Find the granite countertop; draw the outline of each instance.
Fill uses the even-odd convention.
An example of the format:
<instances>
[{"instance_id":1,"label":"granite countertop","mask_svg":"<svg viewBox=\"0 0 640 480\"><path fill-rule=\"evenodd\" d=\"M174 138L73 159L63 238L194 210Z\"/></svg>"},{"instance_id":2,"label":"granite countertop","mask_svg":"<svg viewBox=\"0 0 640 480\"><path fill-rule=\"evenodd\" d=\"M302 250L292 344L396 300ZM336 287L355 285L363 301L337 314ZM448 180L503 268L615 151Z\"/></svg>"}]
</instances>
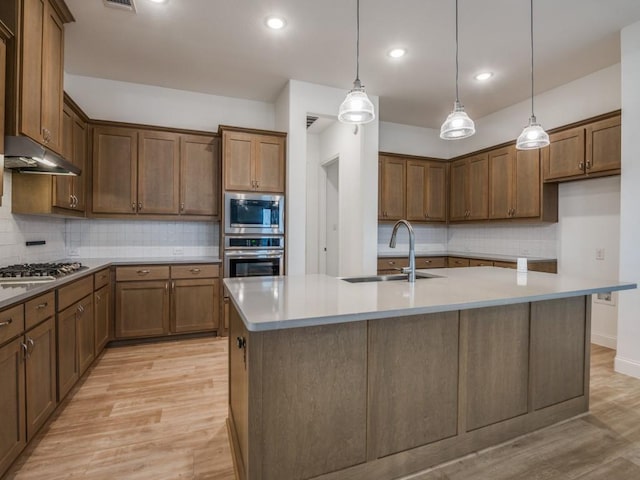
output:
<instances>
[{"instance_id":1,"label":"granite countertop","mask_svg":"<svg viewBox=\"0 0 640 480\"><path fill-rule=\"evenodd\" d=\"M66 261L81 262L86 268L80 271L66 275L50 282L28 284L8 285L4 285L0 282L0 308L4 308L14 304L19 303L40 294L60 287L66 284L107 267L114 265L147 265L207 263L221 263L221 259L217 257L133 257L90 259L74 257L70 259L59 260Z\"/></svg>"},{"instance_id":2,"label":"granite countertop","mask_svg":"<svg viewBox=\"0 0 640 480\"><path fill-rule=\"evenodd\" d=\"M421 314L503 305L560 298L636 288L636 284L608 280L588 279L567 275L532 272L518 274L515 270L493 267L477 267L473 268L451 268L421 271L425 273L437 273L437 278L419 279L413 284L404 281L349 283L341 279L324 275L309 275L250 278L226 278L224 283L248 330L253 331L263 331L357 321L398 316Z\"/></svg>"},{"instance_id":3,"label":"granite countertop","mask_svg":"<svg viewBox=\"0 0 640 480\"><path fill-rule=\"evenodd\" d=\"M440 251L424 252L416 251L416 257L439 257L448 256L468 258L487 260L510 262L517 262L517 258L527 258L528 262L534 263L541 262L556 261L556 258L548 258L523 255L518 256L514 255L489 254L469 252L449 251ZM408 257L408 251L398 250L400 251L388 251L378 252L378 258L397 257Z\"/></svg>"}]
</instances>

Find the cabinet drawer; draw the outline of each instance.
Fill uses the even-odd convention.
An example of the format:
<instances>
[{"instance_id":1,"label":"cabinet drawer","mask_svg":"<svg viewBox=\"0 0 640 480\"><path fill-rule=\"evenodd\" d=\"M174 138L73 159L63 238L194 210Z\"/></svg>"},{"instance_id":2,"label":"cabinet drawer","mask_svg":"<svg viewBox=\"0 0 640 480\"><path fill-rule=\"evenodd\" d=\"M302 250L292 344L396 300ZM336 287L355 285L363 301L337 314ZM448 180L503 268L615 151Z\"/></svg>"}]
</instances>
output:
<instances>
[{"instance_id":1,"label":"cabinet drawer","mask_svg":"<svg viewBox=\"0 0 640 480\"><path fill-rule=\"evenodd\" d=\"M42 321L54 315L55 311L55 295L53 291L35 298L25 303L25 318L26 330L28 330Z\"/></svg>"},{"instance_id":2,"label":"cabinet drawer","mask_svg":"<svg viewBox=\"0 0 640 480\"><path fill-rule=\"evenodd\" d=\"M58 289L58 311L62 311L70 305L78 301L93 292L93 276L90 275Z\"/></svg>"},{"instance_id":3,"label":"cabinet drawer","mask_svg":"<svg viewBox=\"0 0 640 480\"><path fill-rule=\"evenodd\" d=\"M446 268L446 257L416 257L416 268L422 269L429 268Z\"/></svg>"},{"instance_id":4,"label":"cabinet drawer","mask_svg":"<svg viewBox=\"0 0 640 480\"><path fill-rule=\"evenodd\" d=\"M116 281L130 281L153 280L164 280L169 278L169 266L130 266L126 267L116 267Z\"/></svg>"},{"instance_id":5,"label":"cabinet drawer","mask_svg":"<svg viewBox=\"0 0 640 480\"><path fill-rule=\"evenodd\" d=\"M94 274L94 290L97 290L110 283L110 269L106 268Z\"/></svg>"},{"instance_id":6,"label":"cabinet drawer","mask_svg":"<svg viewBox=\"0 0 640 480\"><path fill-rule=\"evenodd\" d=\"M494 266L494 262L493 261L477 259L469 259L469 266L473 267L488 266Z\"/></svg>"},{"instance_id":7,"label":"cabinet drawer","mask_svg":"<svg viewBox=\"0 0 640 480\"><path fill-rule=\"evenodd\" d=\"M23 304L19 305L0 312L0 344L22 333L25 329Z\"/></svg>"},{"instance_id":8,"label":"cabinet drawer","mask_svg":"<svg viewBox=\"0 0 640 480\"><path fill-rule=\"evenodd\" d=\"M493 262L493 263L495 267L508 268L515 269L518 267L517 266L516 262L511 262L497 261Z\"/></svg>"},{"instance_id":9,"label":"cabinet drawer","mask_svg":"<svg viewBox=\"0 0 640 480\"><path fill-rule=\"evenodd\" d=\"M198 265L187 265L171 266L171 278L174 279L207 278L215 278L219 277L219 265L205 264Z\"/></svg>"},{"instance_id":10,"label":"cabinet drawer","mask_svg":"<svg viewBox=\"0 0 640 480\"><path fill-rule=\"evenodd\" d=\"M378 264L377 268L379 271L392 270L399 270L404 267L408 267L409 263L408 258L404 257L389 257L385 258L378 258Z\"/></svg>"},{"instance_id":11,"label":"cabinet drawer","mask_svg":"<svg viewBox=\"0 0 640 480\"><path fill-rule=\"evenodd\" d=\"M448 268L463 267L469 267L470 262L468 258L454 257L448 257L447 264Z\"/></svg>"}]
</instances>

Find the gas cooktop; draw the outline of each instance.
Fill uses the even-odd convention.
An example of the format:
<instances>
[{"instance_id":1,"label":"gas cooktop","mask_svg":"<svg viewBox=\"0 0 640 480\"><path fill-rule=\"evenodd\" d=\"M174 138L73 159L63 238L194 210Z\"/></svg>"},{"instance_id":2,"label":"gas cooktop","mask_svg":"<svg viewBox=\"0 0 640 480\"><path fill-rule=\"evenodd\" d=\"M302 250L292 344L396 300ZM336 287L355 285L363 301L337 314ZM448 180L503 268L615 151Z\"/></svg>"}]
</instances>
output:
<instances>
[{"instance_id":1,"label":"gas cooktop","mask_svg":"<svg viewBox=\"0 0 640 480\"><path fill-rule=\"evenodd\" d=\"M0 268L0 284L38 283L52 281L59 277L88 268L77 262L50 262L44 263L18 264Z\"/></svg>"}]
</instances>

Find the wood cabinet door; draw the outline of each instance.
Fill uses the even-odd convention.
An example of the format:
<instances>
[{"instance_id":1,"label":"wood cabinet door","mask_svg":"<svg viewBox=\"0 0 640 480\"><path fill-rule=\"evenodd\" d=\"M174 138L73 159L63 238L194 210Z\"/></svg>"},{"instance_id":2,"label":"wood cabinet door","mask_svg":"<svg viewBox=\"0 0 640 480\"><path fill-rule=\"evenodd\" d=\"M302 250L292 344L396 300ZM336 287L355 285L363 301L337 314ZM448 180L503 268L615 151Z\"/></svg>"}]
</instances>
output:
<instances>
[{"instance_id":1,"label":"wood cabinet door","mask_svg":"<svg viewBox=\"0 0 640 480\"><path fill-rule=\"evenodd\" d=\"M510 218L513 206L514 174L515 152L515 148L512 146L494 150L488 153L489 165L489 218L494 219Z\"/></svg>"},{"instance_id":2,"label":"wood cabinet door","mask_svg":"<svg viewBox=\"0 0 640 480\"><path fill-rule=\"evenodd\" d=\"M406 214L406 160L393 157L384 157L382 168L382 198L383 218L386 220L395 220L403 218Z\"/></svg>"},{"instance_id":3,"label":"wood cabinet door","mask_svg":"<svg viewBox=\"0 0 640 480\"><path fill-rule=\"evenodd\" d=\"M257 135L254 141L254 170L255 190L263 192L285 193L285 141L283 137L275 136L271 136Z\"/></svg>"},{"instance_id":4,"label":"wood cabinet door","mask_svg":"<svg viewBox=\"0 0 640 480\"><path fill-rule=\"evenodd\" d=\"M139 141L138 160L138 214L179 214L179 174L180 170L179 145L179 135L169 132L141 131L138 136Z\"/></svg>"},{"instance_id":5,"label":"wood cabinet door","mask_svg":"<svg viewBox=\"0 0 640 480\"><path fill-rule=\"evenodd\" d=\"M95 321L94 316L93 295L89 295L80 301L80 311L77 316L77 342L79 369L79 375L81 376L91 364L95 357L95 352L94 345L95 341L94 334L94 325Z\"/></svg>"},{"instance_id":6,"label":"wood cabinet door","mask_svg":"<svg viewBox=\"0 0 640 480\"><path fill-rule=\"evenodd\" d=\"M20 132L30 137L40 143L45 143L42 129L43 77L42 63L43 59L43 27L45 16L45 5L48 0L24 0L22 15L22 46L20 87L21 85L20 106Z\"/></svg>"},{"instance_id":7,"label":"wood cabinet door","mask_svg":"<svg viewBox=\"0 0 640 480\"><path fill-rule=\"evenodd\" d=\"M127 338L161 336L169 333L169 281L142 281L138 282L116 282L115 338Z\"/></svg>"},{"instance_id":8,"label":"wood cabinet door","mask_svg":"<svg viewBox=\"0 0 640 480\"><path fill-rule=\"evenodd\" d=\"M95 127L93 133L93 167L92 171L93 181L93 203L92 208L94 213L112 213L131 214L137 211L137 131L133 129L116 127Z\"/></svg>"},{"instance_id":9,"label":"wood cabinet door","mask_svg":"<svg viewBox=\"0 0 640 480\"><path fill-rule=\"evenodd\" d=\"M427 165L427 175L425 183L426 189L426 215L428 221L446 221L447 217L447 165L439 162L429 162Z\"/></svg>"},{"instance_id":10,"label":"wood cabinet door","mask_svg":"<svg viewBox=\"0 0 640 480\"><path fill-rule=\"evenodd\" d=\"M469 164L468 177L468 204L467 209L469 212L468 220L480 220L488 218L489 177L489 169L488 154L485 153L468 159Z\"/></svg>"},{"instance_id":11,"label":"wood cabinet door","mask_svg":"<svg viewBox=\"0 0 640 480\"><path fill-rule=\"evenodd\" d=\"M83 120L74 115L73 127L73 163L82 170L80 176L72 177L73 188L72 188L75 199L74 210L85 211L86 205L86 195L85 180L87 177L87 125Z\"/></svg>"},{"instance_id":12,"label":"wood cabinet door","mask_svg":"<svg viewBox=\"0 0 640 480\"><path fill-rule=\"evenodd\" d=\"M427 197L428 192L427 179L428 174L427 172L429 164L425 161L413 160L406 161L406 219L410 221L425 221L428 219L427 210Z\"/></svg>"},{"instance_id":13,"label":"wood cabinet door","mask_svg":"<svg viewBox=\"0 0 640 480\"><path fill-rule=\"evenodd\" d=\"M450 189L449 212L449 218L453 221L466 219L467 203L467 181L468 165L466 159L462 159L451 164L450 171Z\"/></svg>"},{"instance_id":14,"label":"wood cabinet door","mask_svg":"<svg viewBox=\"0 0 640 480\"><path fill-rule=\"evenodd\" d=\"M52 199L52 206L60 208L72 208L73 203L72 198L72 188L73 180L71 176L57 175L53 175L52 180L54 185ZM62 156L67 160L73 163L74 159L73 129L74 119L74 114L66 105L63 109L63 114L62 133L63 137L62 146Z\"/></svg>"},{"instance_id":15,"label":"wood cabinet door","mask_svg":"<svg viewBox=\"0 0 640 480\"><path fill-rule=\"evenodd\" d=\"M224 184L225 190L232 190L249 191L253 190L253 175L252 158L254 154L253 139L253 135L243 132L223 132L224 176Z\"/></svg>"},{"instance_id":16,"label":"wood cabinet door","mask_svg":"<svg viewBox=\"0 0 640 480\"><path fill-rule=\"evenodd\" d=\"M220 176L220 154L219 137L182 135L180 139L180 213L186 215L196 215L219 216Z\"/></svg>"},{"instance_id":17,"label":"wood cabinet door","mask_svg":"<svg viewBox=\"0 0 640 480\"><path fill-rule=\"evenodd\" d=\"M219 311L220 307L218 298L219 286L219 279L184 279L172 281L172 293L171 297L172 311L171 332L178 333L213 330L219 327Z\"/></svg>"},{"instance_id":18,"label":"wood cabinet door","mask_svg":"<svg viewBox=\"0 0 640 480\"><path fill-rule=\"evenodd\" d=\"M550 135L550 143L547 154L544 157L544 180L549 180L558 179L585 174L585 131L584 127L578 127Z\"/></svg>"},{"instance_id":19,"label":"wood cabinet door","mask_svg":"<svg viewBox=\"0 0 640 480\"><path fill-rule=\"evenodd\" d=\"M6 80L6 58L7 60L6 42L4 38L0 38L0 111L5 113L5 102ZM0 155L4 155L4 144L5 122L4 113L0 117ZM3 174L3 168L0 168L0 206L1 204L1 199L3 192L2 182ZM3 167L3 161L0 161L0 167Z\"/></svg>"},{"instance_id":20,"label":"wood cabinet door","mask_svg":"<svg viewBox=\"0 0 640 480\"><path fill-rule=\"evenodd\" d=\"M48 1L45 1L44 7L42 62L42 127L44 142L47 147L59 153L62 151L62 140L63 82L64 50L64 27L62 21Z\"/></svg>"},{"instance_id":21,"label":"wood cabinet door","mask_svg":"<svg viewBox=\"0 0 640 480\"><path fill-rule=\"evenodd\" d=\"M77 328L77 324L78 304L74 304L57 314L57 334L58 394L58 401L61 401L67 394L80 377L77 350L77 341L78 337Z\"/></svg>"},{"instance_id":22,"label":"wood cabinet door","mask_svg":"<svg viewBox=\"0 0 640 480\"><path fill-rule=\"evenodd\" d=\"M616 117L596 122L586 127L586 145L585 164L587 173L593 173L611 170L616 170L621 168L621 116Z\"/></svg>"},{"instance_id":23,"label":"wood cabinet door","mask_svg":"<svg viewBox=\"0 0 640 480\"><path fill-rule=\"evenodd\" d=\"M21 337L0 348L0 474L5 472L26 445L25 396L25 390L24 353L22 345L23 338Z\"/></svg>"},{"instance_id":24,"label":"wood cabinet door","mask_svg":"<svg viewBox=\"0 0 640 480\"><path fill-rule=\"evenodd\" d=\"M94 328L95 338L94 347L95 355L97 356L101 353L109 339L110 325L112 307L111 306L111 285L105 285L94 293L94 311L95 323Z\"/></svg>"},{"instance_id":25,"label":"wood cabinet door","mask_svg":"<svg viewBox=\"0 0 640 480\"><path fill-rule=\"evenodd\" d=\"M512 204L514 211L512 217L519 218L531 218L540 217L541 213L541 176L540 153L539 149L533 150L516 150L514 166L515 166L514 177L514 191Z\"/></svg>"},{"instance_id":26,"label":"wood cabinet door","mask_svg":"<svg viewBox=\"0 0 640 480\"><path fill-rule=\"evenodd\" d=\"M26 333L25 338L29 351L26 363L26 405L27 439L31 440L46 421L57 405L56 392L56 339L55 318L51 318Z\"/></svg>"}]
</instances>

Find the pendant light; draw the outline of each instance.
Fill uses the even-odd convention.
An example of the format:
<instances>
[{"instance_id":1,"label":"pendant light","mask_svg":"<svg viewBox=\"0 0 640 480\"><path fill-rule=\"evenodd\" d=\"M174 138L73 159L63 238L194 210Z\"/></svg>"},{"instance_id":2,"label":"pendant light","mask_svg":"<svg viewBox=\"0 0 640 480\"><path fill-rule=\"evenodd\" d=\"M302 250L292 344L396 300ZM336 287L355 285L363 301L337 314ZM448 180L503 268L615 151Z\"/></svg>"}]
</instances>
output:
<instances>
[{"instance_id":1,"label":"pendant light","mask_svg":"<svg viewBox=\"0 0 640 480\"><path fill-rule=\"evenodd\" d=\"M462 139L472 136L475 132L475 127L474 123L467 114L459 100L458 87L459 68L458 63L458 0L455 3L456 13L455 11L456 27L455 31L456 35L455 47L456 45L456 98L453 111L449 115L441 127L440 136L441 139L450 140Z\"/></svg>"},{"instance_id":2,"label":"pendant light","mask_svg":"<svg viewBox=\"0 0 640 480\"><path fill-rule=\"evenodd\" d=\"M343 123L350 124L365 124L375 120L375 115L373 103L369 99L359 78L359 31L360 27L359 16L359 6L360 0L357 0L357 31L356 54L356 77L353 86L342 103L339 108L338 120Z\"/></svg>"},{"instance_id":3,"label":"pendant light","mask_svg":"<svg viewBox=\"0 0 640 480\"><path fill-rule=\"evenodd\" d=\"M524 129L518 138L516 144L516 149L523 150L538 149L550 145L549 136L537 121L534 112L534 55L533 32L533 0L530 0L530 30L531 52L531 116L529 119L529 123Z\"/></svg>"}]
</instances>

